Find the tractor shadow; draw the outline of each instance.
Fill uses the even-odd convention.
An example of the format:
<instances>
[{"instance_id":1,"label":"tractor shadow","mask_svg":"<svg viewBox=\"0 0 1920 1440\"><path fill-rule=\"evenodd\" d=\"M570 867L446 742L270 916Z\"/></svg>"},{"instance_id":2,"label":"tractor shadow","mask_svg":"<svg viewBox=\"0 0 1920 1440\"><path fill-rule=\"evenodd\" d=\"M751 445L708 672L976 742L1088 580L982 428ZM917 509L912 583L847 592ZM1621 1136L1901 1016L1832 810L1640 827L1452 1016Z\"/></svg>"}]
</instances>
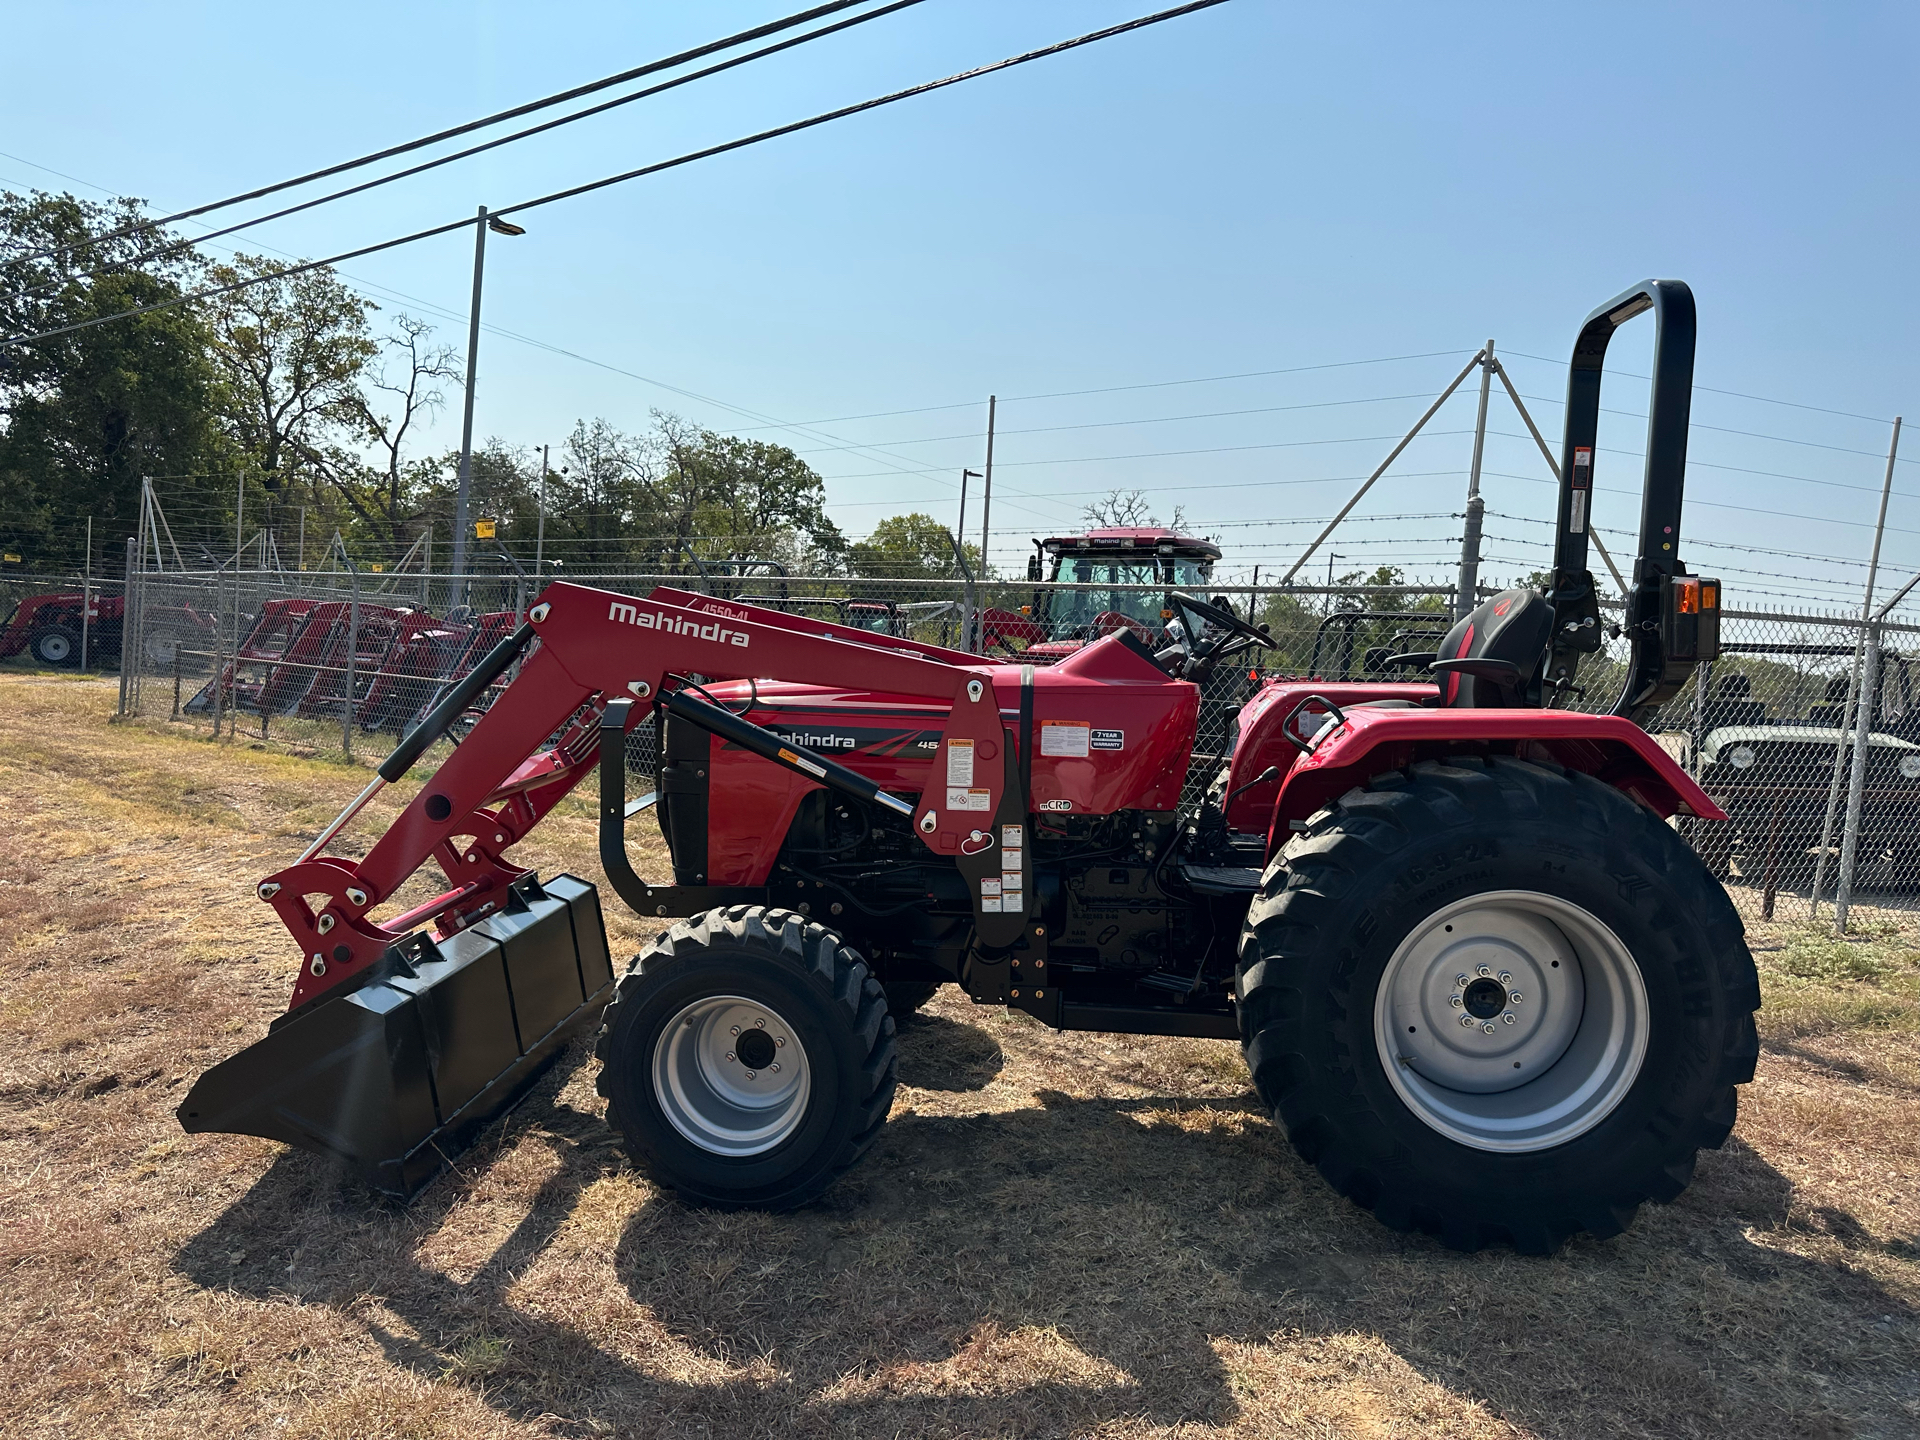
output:
<instances>
[{"instance_id":1,"label":"tractor shadow","mask_svg":"<svg viewBox=\"0 0 1920 1440\"><path fill-rule=\"evenodd\" d=\"M902 1017L897 1023L898 1082L903 1086L931 1091L964 1092L981 1090L996 1079L1005 1067L1005 1056L999 1042L983 1028L958 1022L941 1015L921 1012Z\"/></svg>"},{"instance_id":2,"label":"tractor shadow","mask_svg":"<svg viewBox=\"0 0 1920 1440\"><path fill-rule=\"evenodd\" d=\"M366 1325L392 1362L443 1379L476 1335L506 1342L474 1390L505 1416L570 1434L687 1429L713 1434L1078 1433L1103 1427L1243 1424L1291 1430L1317 1416L1330 1432L1396 1428L1367 1410L1311 1410L1354 1377L1327 1356L1376 1335L1410 1371L1370 1382L1409 1431L1421 1405L1477 1405L1520 1428L1548 1436L1644 1435L1849 1436L1854 1428L1836 1413L1848 1364L1892 1366L1920 1316L1870 1279L1750 1239L1786 1225L1791 1183L1738 1141L1703 1158L1695 1185L1672 1206L1646 1208L1624 1237L1576 1241L1546 1260L1496 1250L1466 1256L1387 1230L1331 1192L1248 1100L1086 1099L1043 1091L1038 1107L965 1116L897 1111L868 1158L811 1208L785 1216L693 1210L659 1194L642 1202L611 1235L612 1261L576 1259L569 1226L591 1224L587 1188L630 1173L599 1117L558 1102L565 1066L462 1169L405 1209L380 1205L322 1161L291 1152L174 1260L178 1271L201 1286L334 1306ZM445 1221L531 1152L545 1170L511 1210L517 1221L469 1264L428 1263ZM604 1313L614 1303L666 1333L630 1362L631 1349L547 1316ZM962 1039L921 1019L902 1029L902 1074L915 1065ZM609 1293L579 1307L525 1302L552 1269L558 1286ZM1756 1415L1731 1382L1744 1374L1762 1383L1769 1411ZM1850 1215L1815 1218L1836 1237L1874 1243ZM1451 1398L1411 1398L1423 1379ZM1297 1391L1303 1411L1272 1409Z\"/></svg>"}]
</instances>

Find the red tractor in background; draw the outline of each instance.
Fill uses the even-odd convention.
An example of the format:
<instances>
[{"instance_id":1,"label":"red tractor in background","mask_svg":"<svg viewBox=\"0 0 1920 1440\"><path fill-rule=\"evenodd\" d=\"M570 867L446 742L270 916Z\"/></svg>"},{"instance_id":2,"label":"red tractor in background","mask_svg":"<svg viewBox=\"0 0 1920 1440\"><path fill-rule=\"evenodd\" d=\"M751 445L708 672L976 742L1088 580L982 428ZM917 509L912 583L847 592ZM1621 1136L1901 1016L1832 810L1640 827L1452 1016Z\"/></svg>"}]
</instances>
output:
<instances>
[{"instance_id":1,"label":"red tractor in background","mask_svg":"<svg viewBox=\"0 0 1920 1440\"><path fill-rule=\"evenodd\" d=\"M83 619L85 592L77 590L30 595L19 601L0 630L0 661L25 653L41 664L63 668L80 666L84 644L88 664L118 665L123 643L125 602L123 596L92 593L93 612ZM216 619L189 606L157 608L149 614L145 645L147 661L157 668L172 667L178 648L210 645L216 630Z\"/></svg>"},{"instance_id":2,"label":"red tractor in background","mask_svg":"<svg viewBox=\"0 0 1920 1440\"><path fill-rule=\"evenodd\" d=\"M814 1199L868 1150L894 1098L896 1019L954 982L977 1004L1014 1007L1051 1028L1235 1039L1265 1107L1333 1186L1396 1228L1425 1230L1464 1250L1495 1242L1544 1253L1574 1233L1617 1234L1644 1200L1671 1200L1689 1182L1697 1151L1724 1141L1757 1056L1755 970L1730 900L1666 819L1723 815L1640 724L1717 652L1720 585L1689 574L1678 555L1695 327L1687 286L1649 280L1588 316L1574 345L1551 584L1493 596L1426 650L1391 657L1403 680L1266 681L1242 709L1224 761L1195 758L1196 724L1207 679L1272 643L1233 611L1174 589L1177 619L1156 647L1126 624L1047 665L1012 663L662 586L643 599L556 583L392 753L360 796L293 863L258 882L302 956L290 1008L260 1041L201 1076L178 1110L186 1130L259 1134L345 1159L383 1190L411 1195L518 1100L575 1033L597 1025L600 1091L636 1165L692 1203L785 1209ZM1650 309L1658 326L1624 685L1606 715L1562 709L1604 636L1586 553L1602 370L1616 328ZM660 929L616 978L593 884L516 864L513 850L573 787L597 772L600 862L613 892ZM517 675L369 848L327 853L342 828L516 663ZM649 716L662 725L654 796L628 801L624 739ZM668 843L672 877L643 880L627 857L626 825L650 806ZM446 876L441 893L393 914L392 896L430 858Z\"/></svg>"},{"instance_id":3,"label":"red tractor in background","mask_svg":"<svg viewBox=\"0 0 1920 1440\"><path fill-rule=\"evenodd\" d=\"M1041 591L1018 613L991 607L981 615L982 651L990 653L995 645L1033 663L1050 663L1074 652L1090 641L1125 628L1150 645L1163 643L1173 612L1166 596L1173 591L1202 591L1223 552L1210 540L1193 538L1164 527L1100 527L1081 534L1035 539L1036 554L1029 559L1028 579L1091 588ZM1159 592L1122 587L1159 586Z\"/></svg>"},{"instance_id":4,"label":"red tractor in background","mask_svg":"<svg viewBox=\"0 0 1920 1440\"><path fill-rule=\"evenodd\" d=\"M182 708L189 714L212 713L216 705L260 715L339 720L351 669L353 719L363 730L405 732L433 703L448 684L458 681L514 627L520 617L511 611L475 615L463 610L443 622L425 610L361 603L355 631L350 602L299 598L267 601L230 661ZM469 710L482 712L500 688L498 684L477 695ZM349 634L354 636L349 666Z\"/></svg>"}]
</instances>

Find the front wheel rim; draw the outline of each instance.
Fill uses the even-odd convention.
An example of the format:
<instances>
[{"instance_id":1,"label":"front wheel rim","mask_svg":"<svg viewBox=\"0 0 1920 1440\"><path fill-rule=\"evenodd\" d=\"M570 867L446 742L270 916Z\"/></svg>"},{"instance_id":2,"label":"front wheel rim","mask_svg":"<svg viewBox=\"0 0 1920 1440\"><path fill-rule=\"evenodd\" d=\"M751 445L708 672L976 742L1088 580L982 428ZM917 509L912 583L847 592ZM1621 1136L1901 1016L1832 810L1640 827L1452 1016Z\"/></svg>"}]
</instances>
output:
<instances>
[{"instance_id":1,"label":"front wheel rim","mask_svg":"<svg viewBox=\"0 0 1920 1440\"><path fill-rule=\"evenodd\" d=\"M747 1157L765 1153L788 1139L804 1121L811 1092L810 1067L803 1042L783 1017L769 1006L740 995L709 996L683 1007L663 1028L654 1046L651 1073L654 1097L664 1116L681 1136L712 1155Z\"/></svg>"},{"instance_id":2,"label":"front wheel rim","mask_svg":"<svg viewBox=\"0 0 1920 1440\"><path fill-rule=\"evenodd\" d=\"M1644 1063L1650 1027L1649 1003L1638 964L1617 934L1590 912L1556 896L1530 891L1499 891L1470 896L1440 909L1415 926L1389 959L1376 991L1374 1031L1381 1066L1401 1099L1424 1124L1457 1142L1485 1151L1526 1153L1562 1145L1597 1126L1627 1096Z\"/></svg>"},{"instance_id":3,"label":"front wheel rim","mask_svg":"<svg viewBox=\"0 0 1920 1440\"><path fill-rule=\"evenodd\" d=\"M61 663L71 656L73 647L64 635L49 635L42 638L39 648L43 659L50 663Z\"/></svg>"}]
</instances>

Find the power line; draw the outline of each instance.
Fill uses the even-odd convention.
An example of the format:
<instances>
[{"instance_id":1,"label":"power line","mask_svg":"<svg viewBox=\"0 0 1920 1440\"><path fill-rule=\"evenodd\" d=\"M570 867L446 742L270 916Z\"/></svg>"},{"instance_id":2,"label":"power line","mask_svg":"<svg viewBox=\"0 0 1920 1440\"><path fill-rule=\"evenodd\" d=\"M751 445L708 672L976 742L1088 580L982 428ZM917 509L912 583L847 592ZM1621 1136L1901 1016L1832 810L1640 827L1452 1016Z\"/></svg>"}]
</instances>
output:
<instances>
[{"instance_id":1,"label":"power line","mask_svg":"<svg viewBox=\"0 0 1920 1440\"><path fill-rule=\"evenodd\" d=\"M1346 482L1366 478L1363 474L1201 484L1182 484L1178 493L1211 490L1266 489L1279 487ZM1117 487L1107 486L1093 489L1067 492L1051 491L1043 495L1026 492L1010 492L1031 499L1050 500L1109 494ZM1422 472L1395 471L1393 479L1430 478L1461 475L1465 472L1457 468ZM903 503L897 500L833 502L843 508L864 508ZM862 477L831 476L834 481ZM882 475L897 472L865 472Z\"/></svg>"},{"instance_id":2,"label":"power line","mask_svg":"<svg viewBox=\"0 0 1920 1440\"><path fill-rule=\"evenodd\" d=\"M1692 389L1762 403L1806 410L1881 424L1891 424L1890 419L1859 414L1831 408L1765 397L1702 385L1695 383ZM1502 355L1534 361L1562 368L1567 361L1507 349L1502 351ZM1622 371L1614 371L1615 376L1648 381L1648 376Z\"/></svg>"},{"instance_id":3,"label":"power line","mask_svg":"<svg viewBox=\"0 0 1920 1440\"><path fill-rule=\"evenodd\" d=\"M115 264L62 277L36 289L53 289L75 280L90 279L150 262L194 246L389 184L532 136L570 124L874 20L920 3L924 0L895 0L883 7L747 53L591 107L432 160L218 229L195 238L182 239ZM845 0L847 4L865 0Z\"/></svg>"},{"instance_id":4,"label":"power line","mask_svg":"<svg viewBox=\"0 0 1920 1440\"><path fill-rule=\"evenodd\" d=\"M1758 508L1750 505L1711 501L1690 496L1686 500L1687 505L1726 509L1748 514L1763 515L1866 529L1876 528L1871 522L1845 520L1830 516L1820 516ZM1483 474L1518 480L1529 483L1558 486L1555 480L1535 476L1483 470ZM1614 487L1597 487L1598 491L1639 499L1640 492ZM1920 535L1920 530L1902 528L1889 525L1884 528L1890 533Z\"/></svg>"},{"instance_id":5,"label":"power line","mask_svg":"<svg viewBox=\"0 0 1920 1440\"><path fill-rule=\"evenodd\" d=\"M1437 357L1456 357L1470 352L1463 350L1444 351L1362 359L1211 376L1188 377L1156 382L1144 382L1087 389L999 397L1002 404L1057 398L1064 398L1210 383L1383 364ZM826 418L799 424L822 424L960 409L979 404L977 399L950 403Z\"/></svg>"},{"instance_id":6,"label":"power line","mask_svg":"<svg viewBox=\"0 0 1920 1440\"><path fill-rule=\"evenodd\" d=\"M298 176L158 218L137 222L97 238L92 244L119 238L139 230L160 227L359 168L577 98L803 24L859 4L865 0L832 0L826 3L635 68L410 141ZM51 248L23 257L28 261L56 253Z\"/></svg>"},{"instance_id":7,"label":"power line","mask_svg":"<svg viewBox=\"0 0 1920 1440\"><path fill-rule=\"evenodd\" d=\"M1737 428L1711 425L1689 419L1689 429L1709 431L1765 440L1777 443L1797 445L1884 460L1885 452L1864 450L1789 437L1776 436ZM1648 418L1645 413L1602 407L1603 413L1644 420ZM1543 404L1564 406L1565 400L1546 396L1524 395L1524 399ZM1790 402L1772 402L1784 404Z\"/></svg>"},{"instance_id":8,"label":"power line","mask_svg":"<svg viewBox=\"0 0 1920 1440\"><path fill-rule=\"evenodd\" d=\"M1198 412L1182 415L1046 426L998 429L1000 435L1024 435L1179 422L1202 419L1229 418L1307 410L1326 409L1397 401L1429 398L1427 391L1408 394L1315 402L1211 412ZM888 445L919 445L979 438L977 431L937 436L889 440ZM824 447L819 451L804 451L799 454L822 453L834 447Z\"/></svg>"},{"instance_id":9,"label":"power line","mask_svg":"<svg viewBox=\"0 0 1920 1440\"><path fill-rule=\"evenodd\" d=\"M658 162L494 210L493 218L515 214L811 128L1154 25L1222 4L1227 0L1190 0L1185 4L978 67ZM479 223L474 216L461 219L274 272L273 276L257 277L82 321L36 334L0 339L0 345L13 345L46 339L107 323L222 295L268 279L295 275L454 231Z\"/></svg>"}]
</instances>

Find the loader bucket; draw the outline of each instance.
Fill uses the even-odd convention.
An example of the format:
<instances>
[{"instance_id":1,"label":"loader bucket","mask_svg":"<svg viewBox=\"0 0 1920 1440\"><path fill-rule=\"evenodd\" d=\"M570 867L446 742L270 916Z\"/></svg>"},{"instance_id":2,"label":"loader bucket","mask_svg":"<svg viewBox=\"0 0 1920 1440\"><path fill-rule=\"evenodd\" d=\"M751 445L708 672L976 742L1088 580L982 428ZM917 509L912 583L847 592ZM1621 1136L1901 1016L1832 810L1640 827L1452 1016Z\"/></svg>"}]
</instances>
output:
<instances>
[{"instance_id":1,"label":"loader bucket","mask_svg":"<svg viewBox=\"0 0 1920 1440\"><path fill-rule=\"evenodd\" d=\"M596 887L565 874L543 883L531 875L513 883L499 912L443 940L417 934L395 946L355 989L321 998L276 1020L265 1038L202 1074L176 1113L185 1131L252 1134L336 1157L357 1169L376 1189L406 1199L415 1194L522 1098L571 1037L598 1019L613 990L610 960Z\"/></svg>"}]
</instances>

